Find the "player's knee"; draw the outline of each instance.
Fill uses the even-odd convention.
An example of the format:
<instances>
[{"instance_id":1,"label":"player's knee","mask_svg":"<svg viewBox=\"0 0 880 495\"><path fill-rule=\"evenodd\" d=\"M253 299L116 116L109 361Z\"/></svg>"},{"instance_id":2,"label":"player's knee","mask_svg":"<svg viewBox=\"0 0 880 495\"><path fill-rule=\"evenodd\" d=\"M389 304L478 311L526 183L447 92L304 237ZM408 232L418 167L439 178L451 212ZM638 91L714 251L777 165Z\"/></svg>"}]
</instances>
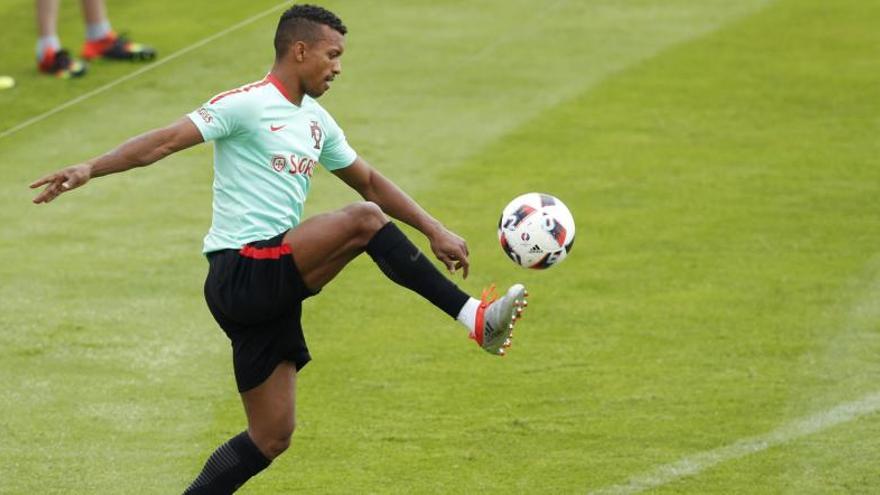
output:
<instances>
[{"instance_id":1,"label":"player's knee","mask_svg":"<svg viewBox=\"0 0 880 495\"><path fill-rule=\"evenodd\" d=\"M375 202L365 201L351 205L347 207L352 219L352 224L359 235L363 240L364 245L370 240L377 231L389 221L388 218L382 210Z\"/></svg>"},{"instance_id":2,"label":"player's knee","mask_svg":"<svg viewBox=\"0 0 880 495\"><path fill-rule=\"evenodd\" d=\"M291 446L292 436L275 437L270 443L267 449L270 455L273 459L279 456L286 451Z\"/></svg>"},{"instance_id":3,"label":"player's knee","mask_svg":"<svg viewBox=\"0 0 880 495\"><path fill-rule=\"evenodd\" d=\"M354 204L349 207L353 209L355 215L361 224L367 224L376 228L377 230L389 220L379 205L370 201L363 201Z\"/></svg>"},{"instance_id":4,"label":"player's knee","mask_svg":"<svg viewBox=\"0 0 880 495\"><path fill-rule=\"evenodd\" d=\"M259 448L268 458L273 459L279 456L283 453L290 447L293 433L296 426L292 423L289 425L274 431L270 434L265 436L260 443Z\"/></svg>"}]
</instances>

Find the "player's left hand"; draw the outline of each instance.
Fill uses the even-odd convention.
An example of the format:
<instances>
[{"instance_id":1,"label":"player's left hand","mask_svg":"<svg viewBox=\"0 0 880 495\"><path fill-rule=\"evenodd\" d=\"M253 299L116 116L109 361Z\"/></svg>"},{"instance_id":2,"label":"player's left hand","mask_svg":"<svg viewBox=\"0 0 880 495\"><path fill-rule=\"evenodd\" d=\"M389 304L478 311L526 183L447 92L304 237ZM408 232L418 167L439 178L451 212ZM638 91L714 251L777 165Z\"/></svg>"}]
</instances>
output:
<instances>
[{"instance_id":1,"label":"player's left hand","mask_svg":"<svg viewBox=\"0 0 880 495\"><path fill-rule=\"evenodd\" d=\"M450 273L453 274L460 269L462 270L463 278L467 278L469 270L468 251L467 245L465 240L459 236L445 228L441 228L438 233L430 237L431 248L436 257L445 264Z\"/></svg>"}]
</instances>

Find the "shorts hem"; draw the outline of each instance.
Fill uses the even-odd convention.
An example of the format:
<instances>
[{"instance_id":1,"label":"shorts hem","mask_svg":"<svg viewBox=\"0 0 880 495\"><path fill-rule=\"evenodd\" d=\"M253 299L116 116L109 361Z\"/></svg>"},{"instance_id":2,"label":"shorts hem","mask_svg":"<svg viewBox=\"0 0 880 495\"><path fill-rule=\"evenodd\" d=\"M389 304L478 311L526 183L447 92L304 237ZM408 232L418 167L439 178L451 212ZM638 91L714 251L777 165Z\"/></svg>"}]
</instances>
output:
<instances>
[{"instance_id":1,"label":"shorts hem","mask_svg":"<svg viewBox=\"0 0 880 495\"><path fill-rule=\"evenodd\" d=\"M280 363L285 361L293 363L297 373L311 361L311 356L306 352L299 353L292 358L285 357L274 360L270 366L268 366L264 372L254 376L250 380L239 382L237 379L237 386L239 393L244 393L253 389L264 383L274 371Z\"/></svg>"}]
</instances>

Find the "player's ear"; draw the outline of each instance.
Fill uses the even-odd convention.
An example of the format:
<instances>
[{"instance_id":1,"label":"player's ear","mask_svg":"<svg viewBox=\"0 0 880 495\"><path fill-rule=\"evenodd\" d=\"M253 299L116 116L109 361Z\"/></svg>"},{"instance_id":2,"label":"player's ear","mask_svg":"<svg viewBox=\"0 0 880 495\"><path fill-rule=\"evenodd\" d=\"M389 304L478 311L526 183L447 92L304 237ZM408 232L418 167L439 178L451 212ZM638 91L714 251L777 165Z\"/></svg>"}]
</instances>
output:
<instances>
[{"instance_id":1,"label":"player's ear","mask_svg":"<svg viewBox=\"0 0 880 495\"><path fill-rule=\"evenodd\" d=\"M298 41L294 43L292 48L294 57L295 57L296 61L300 63L304 61L304 56L306 49L306 44L302 41Z\"/></svg>"}]
</instances>

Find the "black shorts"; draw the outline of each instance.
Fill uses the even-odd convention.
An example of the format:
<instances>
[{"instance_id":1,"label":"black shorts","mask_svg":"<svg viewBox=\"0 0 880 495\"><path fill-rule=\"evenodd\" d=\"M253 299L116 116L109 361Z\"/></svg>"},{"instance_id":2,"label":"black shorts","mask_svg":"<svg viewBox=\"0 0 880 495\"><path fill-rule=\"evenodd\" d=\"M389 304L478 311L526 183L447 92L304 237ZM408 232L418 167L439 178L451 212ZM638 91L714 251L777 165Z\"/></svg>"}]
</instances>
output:
<instances>
[{"instance_id":1,"label":"black shorts","mask_svg":"<svg viewBox=\"0 0 880 495\"><path fill-rule=\"evenodd\" d=\"M238 250L230 249L208 253L210 268L205 282L204 293L210 312L231 341L235 376L239 392L245 392L264 382L281 361L292 361L298 371L311 359L301 327L301 302L316 293L305 287L295 263L289 246L282 243L284 233L270 239L251 243Z\"/></svg>"}]
</instances>

